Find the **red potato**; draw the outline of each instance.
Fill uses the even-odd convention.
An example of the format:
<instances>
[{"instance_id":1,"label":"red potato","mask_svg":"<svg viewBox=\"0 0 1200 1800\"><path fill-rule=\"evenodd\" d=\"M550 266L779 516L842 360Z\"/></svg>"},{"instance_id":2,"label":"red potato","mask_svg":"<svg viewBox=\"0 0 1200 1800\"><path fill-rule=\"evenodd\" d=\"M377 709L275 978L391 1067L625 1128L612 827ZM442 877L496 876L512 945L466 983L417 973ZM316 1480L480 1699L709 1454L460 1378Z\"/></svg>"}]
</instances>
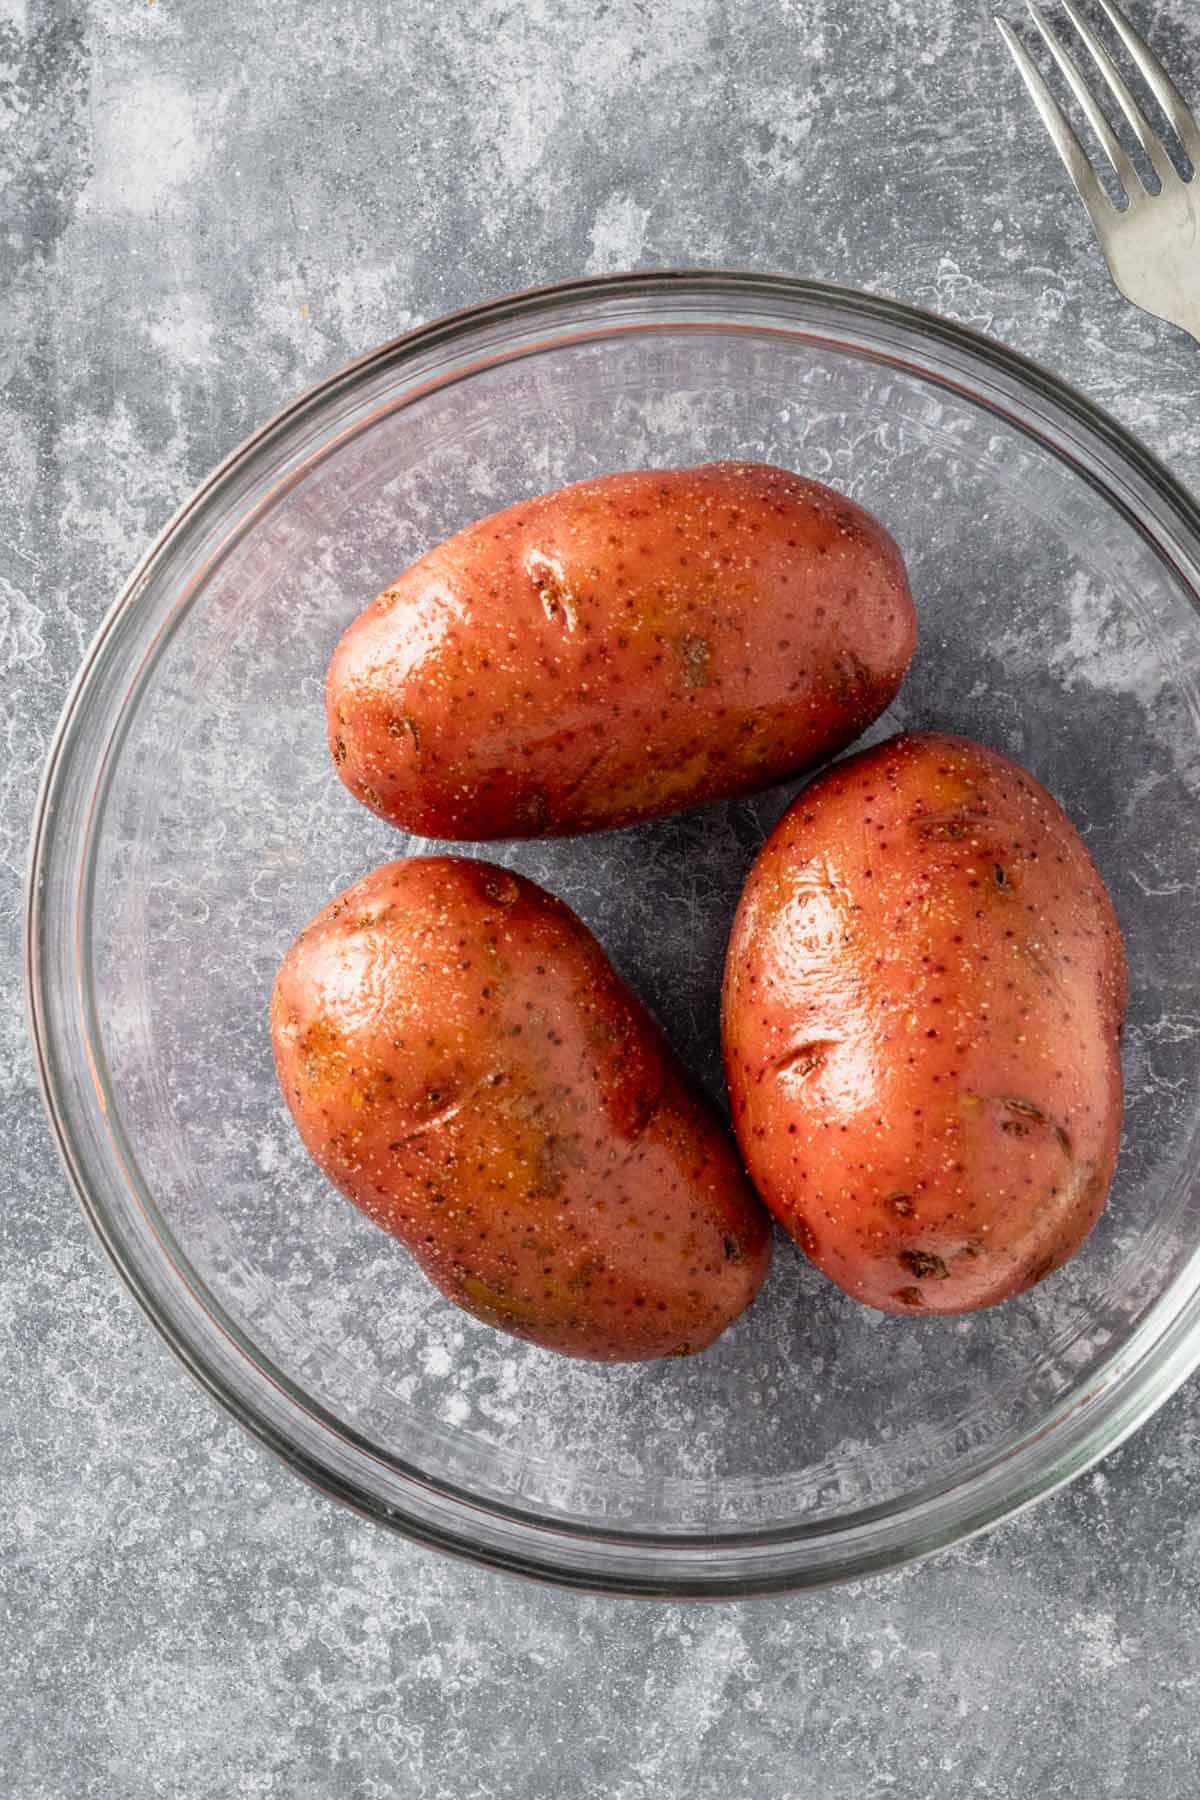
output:
<instances>
[{"instance_id":1,"label":"red potato","mask_svg":"<svg viewBox=\"0 0 1200 1800\"><path fill-rule=\"evenodd\" d=\"M470 526L421 558L354 620L332 656L326 688L329 745L342 779L355 796L393 824L424 835L458 840L557 835L621 826L768 784L851 743L892 701L914 651L915 618L901 554L883 527L859 506L820 484L763 464L723 463L689 469L615 474L532 499Z\"/></svg>"},{"instance_id":2,"label":"red potato","mask_svg":"<svg viewBox=\"0 0 1200 1800\"><path fill-rule=\"evenodd\" d=\"M1124 950L1107 890L1070 821L1031 776L1004 757L961 737L902 735L843 762L813 782L785 814L750 873L731 934L723 997L723 1037L735 1127L751 1177L774 1214L824 1272L851 1295L886 1312L954 1313L989 1306L1031 1287L1077 1251L1101 1212L1117 1161L1122 1093L1118 1041L1128 993Z\"/></svg>"},{"instance_id":3,"label":"red potato","mask_svg":"<svg viewBox=\"0 0 1200 1800\"><path fill-rule=\"evenodd\" d=\"M404 1242L435 1286L469 1312L504 1331L576 1357L618 1361L680 1355L704 1349L752 1302L771 1258L771 1225L742 1171L731 1137L677 1062L650 1016L619 979L596 941L570 909L528 880L488 864L448 857L398 861L377 870L322 910L289 950L276 980L271 1007L272 1038L280 1084L304 1143L325 1174L378 1224Z\"/></svg>"}]
</instances>

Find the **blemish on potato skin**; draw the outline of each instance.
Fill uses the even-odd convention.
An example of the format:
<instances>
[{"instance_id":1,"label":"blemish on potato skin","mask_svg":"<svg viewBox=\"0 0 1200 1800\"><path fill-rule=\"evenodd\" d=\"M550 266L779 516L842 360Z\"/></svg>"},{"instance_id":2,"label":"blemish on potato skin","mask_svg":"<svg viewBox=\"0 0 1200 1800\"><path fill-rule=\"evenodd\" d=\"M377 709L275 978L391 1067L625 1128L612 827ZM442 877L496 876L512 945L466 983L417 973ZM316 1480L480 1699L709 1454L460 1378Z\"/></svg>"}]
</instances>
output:
<instances>
[{"instance_id":1,"label":"blemish on potato skin","mask_svg":"<svg viewBox=\"0 0 1200 1800\"><path fill-rule=\"evenodd\" d=\"M963 841L970 836L974 822L959 812L949 815L925 815L913 820L913 828L921 838Z\"/></svg>"},{"instance_id":2,"label":"blemish on potato skin","mask_svg":"<svg viewBox=\"0 0 1200 1800\"><path fill-rule=\"evenodd\" d=\"M531 550L526 559L526 567L540 598L546 619L553 624L561 624L568 633L574 633L579 625L579 613L575 595L559 561L537 550Z\"/></svg>"},{"instance_id":3,"label":"blemish on potato skin","mask_svg":"<svg viewBox=\"0 0 1200 1800\"><path fill-rule=\"evenodd\" d=\"M683 684L686 689L697 690L705 688L709 682L709 669L712 653L711 645L706 638L690 634L679 640L676 647L680 660Z\"/></svg>"},{"instance_id":4,"label":"blemish on potato skin","mask_svg":"<svg viewBox=\"0 0 1200 1800\"><path fill-rule=\"evenodd\" d=\"M542 789L535 789L527 793L517 801L514 809L516 821L521 829L537 836L547 827L551 816L549 798Z\"/></svg>"},{"instance_id":5,"label":"blemish on potato skin","mask_svg":"<svg viewBox=\"0 0 1200 1800\"><path fill-rule=\"evenodd\" d=\"M514 904L519 897L520 890L516 881L513 877L503 872L496 872L486 877L483 884L483 890L488 899L506 907Z\"/></svg>"},{"instance_id":6,"label":"blemish on potato skin","mask_svg":"<svg viewBox=\"0 0 1200 1800\"><path fill-rule=\"evenodd\" d=\"M998 1121L1000 1131L1010 1137L1023 1138L1040 1129L1047 1129L1052 1132L1064 1154L1070 1157L1073 1153L1070 1135L1060 1123L1052 1119L1043 1109L1027 1099L1011 1096L982 1096L974 1094L964 1094L964 1103L971 1105L979 1105L989 1100L1002 1114Z\"/></svg>"},{"instance_id":7,"label":"blemish on potato skin","mask_svg":"<svg viewBox=\"0 0 1200 1800\"><path fill-rule=\"evenodd\" d=\"M607 1266L606 1260L601 1256L593 1256L585 1259L572 1275L568 1277L566 1284L569 1290L580 1292L588 1290L600 1276L605 1273Z\"/></svg>"},{"instance_id":8,"label":"blemish on potato skin","mask_svg":"<svg viewBox=\"0 0 1200 1800\"><path fill-rule=\"evenodd\" d=\"M415 719L410 714L400 714L389 719L387 729L389 737L398 740L407 737L411 738L414 750L420 752L420 729Z\"/></svg>"},{"instance_id":9,"label":"blemish on potato skin","mask_svg":"<svg viewBox=\"0 0 1200 1800\"><path fill-rule=\"evenodd\" d=\"M837 1046L831 1039L817 1039L801 1044L783 1055L771 1067L776 1076L793 1076L803 1078L819 1070Z\"/></svg>"},{"instance_id":10,"label":"blemish on potato skin","mask_svg":"<svg viewBox=\"0 0 1200 1800\"><path fill-rule=\"evenodd\" d=\"M834 660L831 677L831 686L838 701L844 705L860 702L874 684L875 677L870 667L857 652L851 649L845 649Z\"/></svg>"},{"instance_id":11,"label":"blemish on potato skin","mask_svg":"<svg viewBox=\"0 0 1200 1800\"><path fill-rule=\"evenodd\" d=\"M901 1251L898 1260L916 1279L930 1279L943 1280L948 1277L948 1271L944 1260L937 1254L912 1248Z\"/></svg>"}]
</instances>

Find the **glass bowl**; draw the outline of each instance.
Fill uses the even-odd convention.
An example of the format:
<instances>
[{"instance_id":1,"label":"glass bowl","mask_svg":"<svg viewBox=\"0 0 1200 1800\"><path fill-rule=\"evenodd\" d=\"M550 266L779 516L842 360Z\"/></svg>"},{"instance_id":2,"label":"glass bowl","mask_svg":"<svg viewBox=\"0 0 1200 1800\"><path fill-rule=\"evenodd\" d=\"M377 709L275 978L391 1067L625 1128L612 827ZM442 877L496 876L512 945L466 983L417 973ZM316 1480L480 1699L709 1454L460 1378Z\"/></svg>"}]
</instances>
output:
<instances>
[{"instance_id":1,"label":"glass bowl","mask_svg":"<svg viewBox=\"0 0 1200 1800\"><path fill-rule=\"evenodd\" d=\"M71 1179L116 1268L184 1363L248 1428L324 1491L423 1541L523 1572L610 1591L689 1595L763 1592L861 1574L944 1546L1018 1509L1091 1463L1144 1419L1200 1360L1200 1195L1196 1150L1200 1064L1200 513L1182 490L1120 427L1035 366L965 330L887 301L792 279L669 272L578 282L476 308L393 342L306 394L227 461L178 513L110 613L75 685L49 760L34 836L28 947L32 1021L48 1108ZM406 839L356 805L337 780L324 743L321 685L329 651L350 618L412 558L468 521L529 494L615 468L761 458L828 480L882 516L905 549L921 616L921 649L895 707L870 735L931 726L974 735L1026 763L1074 816L1114 894L1131 956L1126 1129L1119 1175L1104 1219L1078 1258L1030 1295L960 1320L893 1319L856 1306L784 1242L762 1298L715 1348L694 1360L614 1367L568 1361L498 1334L451 1308L394 1243L323 1182L304 1154L277 1092L269 1048L267 998L281 953L328 897L378 863L431 844ZM739 884L795 785L618 834L480 850L535 876L583 914L701 1078L720 1094L716 993Z\"/></svg>"}]
</instances>

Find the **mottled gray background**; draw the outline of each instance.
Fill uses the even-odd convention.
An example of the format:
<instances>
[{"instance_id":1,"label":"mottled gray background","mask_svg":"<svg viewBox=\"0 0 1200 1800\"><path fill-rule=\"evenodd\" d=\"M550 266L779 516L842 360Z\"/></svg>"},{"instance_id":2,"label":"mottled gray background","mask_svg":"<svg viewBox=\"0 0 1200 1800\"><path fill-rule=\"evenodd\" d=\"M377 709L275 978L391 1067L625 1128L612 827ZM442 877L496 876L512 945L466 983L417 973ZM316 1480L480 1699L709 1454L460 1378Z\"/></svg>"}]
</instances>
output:
<instances>
[{"instance_id":1,"label":"mottled gray background","mask_svg":"<svg viewBox=\"0 0 1200 1800\"><path fill-rule=\"evenodd\" d=\"M690 1609L588 1599L517 1583L407 1547L313 1496L212 1408L179 1370L98 1256L59 1173L36 1096L20 1009L19 936L26 831L41 759L73 669L122 578L171 510L216 460L299 388L413 322L514 287L586 271L699 262L803 272L889 292L971 323L1033 354L1114 411L1193 484L1200 478L1200 348L1120 303L980 5L955 0L506 0L472 6L399 0L0 0L0 707L0 1144L6 1168L0 1229L0 1792L16 1800L354 1796L762 1800L1072 1796L1190 1800L1200 1788L1200 1385L1193 1380L1126 1449L1032 1515L913 1571L810 1597ZM1200 94L1200 21L1192 0L1132 5L1190 91Z\"/></svg>"}]
</instances>

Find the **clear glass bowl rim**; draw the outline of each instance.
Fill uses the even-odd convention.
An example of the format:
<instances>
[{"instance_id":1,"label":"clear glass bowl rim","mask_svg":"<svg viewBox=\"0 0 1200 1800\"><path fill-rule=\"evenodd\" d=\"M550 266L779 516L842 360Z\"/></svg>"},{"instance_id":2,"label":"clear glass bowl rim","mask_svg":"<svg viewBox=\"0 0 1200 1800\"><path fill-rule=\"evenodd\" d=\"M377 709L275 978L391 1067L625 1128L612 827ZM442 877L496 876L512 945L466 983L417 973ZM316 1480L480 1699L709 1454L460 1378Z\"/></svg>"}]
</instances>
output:
<instances>
[{"instance_id":1,"label":"clear glass bowl rim","mask_svg":"<svg viewBox=\"0 0 1200 1800\"><path fill-rule=\"evenodd\" d=\"M183 532L219 503L232 478L332 400L386 367L453 346L494 325L551 326L578 308L618 301L645 304L635 329L696 324L678 312L689 301L704 303L703 326L738 329L737 304L795 310L777 329L913 369L926 382L963 392L1060 456L1148 539L1178 575L1200 613L1200 508L1164 466L1115 420L1039 365L978 332L885 297L799 277L719 270L673 269L582 278L524 291L441 317L382 345L309 388L232 452L170 519L105 616L73 683L49 749L34 814L26 896L25 969L29 1027L44 1105L64 1169L92 1228L123 1281L184 1366L226 1410L316 1488L370 1518L431 1547L558 1584L611 1593L677 1598L764 1595L852 1579L928 1555L1010 1517L1086 1470L1145 1422L1200 1363L1200 1246L1084 1395L1067 1395L1036 1431L959 1482L937 1484L917 1498L859 1510L835 1522L702 1534L632 1532L553 1521L478 1498L413 1469L404 1476L405 1504L384 1503L345 1463L368 1449L316 1407L303 1408L309 1443L278 1422L278 1385L251 1355L243 1353L240 1382L228 1363L161 1307L129 1253L84 1147L77 1101L56 1071L47 910L57 889L50 876L67 874L77 915L88 889L88 868L56 868L58 820L80 811L74 748L108 648ZM342 1438L337 1455L314 1452L314 1430ZM944 359L941 369L904 358L924 344ZM604 336L631 325L598 321L578 336ZM537 337L513 354L527 354L547 344ZM109 721L109 744L120 736L120 718ZM274 1387L275 1408L261 1404L267 1385ZM747 328L773 329L763 316Z\"/></svg>"}]
</instances>

